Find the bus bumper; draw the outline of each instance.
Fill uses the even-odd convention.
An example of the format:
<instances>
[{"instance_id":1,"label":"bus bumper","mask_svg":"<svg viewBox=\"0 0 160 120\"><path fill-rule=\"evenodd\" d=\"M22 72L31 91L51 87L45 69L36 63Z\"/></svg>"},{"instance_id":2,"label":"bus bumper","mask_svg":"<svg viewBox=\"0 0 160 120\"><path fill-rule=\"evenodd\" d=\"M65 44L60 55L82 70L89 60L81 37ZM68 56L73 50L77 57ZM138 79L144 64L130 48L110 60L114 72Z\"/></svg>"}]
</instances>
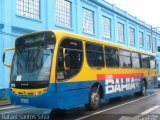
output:
<instances>
[{"instance_id":1,"label":"bus bumper","mask_svg":"<svg viewBox=\"0 0 160 120\"><path fill-rule=\"evenodd\" d=\"M47 91L44 93L40 95L34 96L28 96L18 95L14 94L10 89L9 92L11 104L23 106L30 106L40 108L45 108L56 109L57 107L55 91L55 84L50 84Z\"/></svg>"}]
</instances>

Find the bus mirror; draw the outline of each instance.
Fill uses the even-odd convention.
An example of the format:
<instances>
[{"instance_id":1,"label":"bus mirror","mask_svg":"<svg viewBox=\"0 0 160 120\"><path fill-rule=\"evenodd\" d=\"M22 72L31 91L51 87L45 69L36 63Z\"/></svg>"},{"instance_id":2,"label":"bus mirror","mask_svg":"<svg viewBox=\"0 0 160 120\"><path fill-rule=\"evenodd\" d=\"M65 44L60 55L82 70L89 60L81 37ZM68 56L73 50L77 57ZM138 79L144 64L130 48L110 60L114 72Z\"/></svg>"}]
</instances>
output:
<instances>
[{"instance_id":1,"label":"bus mirror","mask_svg":"<svg viewBox=\"0 0 160 120\"><path fill-rule=\"evenodd\" d=\"M2 59L4 60L2 60L4 64L5 60L5 51L3 54L3 58Z\"/></svg>"},{"instance_id":2,"label":"bus mirror","mask_svg":"<svg viewBox=\"0 0 160 120\"><path fill-rule=\"evenodd\" d=\"M158 52L160 52L160 46L158 46Z\"/></svg>"},{"instance_id":3,"label":"bus mirror","mask_svg":"<svg viewBox=\"0 0 160 120\"><path fill-rule=\"evenodd\" d=\"M4 49L2 59L3 64L7 67L11 68L11 64L9 64L5 63L6 55L6 51L16 50L14 49L16 48L6 48L8 49Z\"/></svg>"}]
</instances>

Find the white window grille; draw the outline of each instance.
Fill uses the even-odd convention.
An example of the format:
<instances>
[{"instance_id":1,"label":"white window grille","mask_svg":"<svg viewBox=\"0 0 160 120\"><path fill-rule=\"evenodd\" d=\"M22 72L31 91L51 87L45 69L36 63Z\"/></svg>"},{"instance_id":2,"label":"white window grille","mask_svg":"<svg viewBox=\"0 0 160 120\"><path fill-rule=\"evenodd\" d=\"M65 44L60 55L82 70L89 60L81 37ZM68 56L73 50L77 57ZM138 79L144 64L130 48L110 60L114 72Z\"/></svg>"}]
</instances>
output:
<instances>
[{"instance_id":1,"label":"white window grille","mask_svg":"<svg viewBox=\"0 0 160 120\"><path fill-rule=\"evenodd\" d=\"M36 19L40 19L40 1L38 0L17 0L16 3L16 9L17 15L18 15L30 18Z\"/></svg>"}]
</instances>

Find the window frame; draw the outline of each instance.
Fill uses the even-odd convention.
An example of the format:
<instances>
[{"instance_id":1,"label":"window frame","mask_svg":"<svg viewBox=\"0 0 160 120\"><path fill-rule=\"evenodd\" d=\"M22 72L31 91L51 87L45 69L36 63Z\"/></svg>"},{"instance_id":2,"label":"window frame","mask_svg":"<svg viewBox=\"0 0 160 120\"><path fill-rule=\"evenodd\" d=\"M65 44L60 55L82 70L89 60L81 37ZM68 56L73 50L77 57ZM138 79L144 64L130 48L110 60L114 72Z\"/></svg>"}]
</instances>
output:
<instances>
[{"instance_id":1,"label":"window frame","mask_svg":"<svg viewBox=\"0 0 160 120\"><path fill-rule=\"evenodd\" d=\"M60 3L56 3L60 0L56 1L58 0L55 0L55 22L57 26L59 26L69 29L71 29L73 27L72 23L73 25L72 16L72 2L69 0L65 0L63 1L69 3L70 8L69 11L70 11L69 14L71 16L67 16L68 14L67 15L68 11L67 13L68 9L65 9L65 12L63 9L61 4L61 6L57 6L57 4L60 5ZM64 18L63 19L62 15L66 14ZM64 4L66 5L65 2Z\"/></svg>"},{"instance_id":2,"label":"window frame","mask_svg":"<svg viewBox=\"0 0 160 120\"><path fill-rule=\"evenodd\" d=\"M95 69L99 68L97 69L105 68L106 65L104 57L106 56L104 56L105 52L104 54L104 48L102 44L98 44L93 42L90 42L86 41L85 43L85 47L86 59L87 65L91 68L97 68ZM103 61L103 66L92 66L90 65L88 60L87 57L87 44L98 46L101 46L102 48L102 52L103 56L102 61L103 59L102 63ZM95 51L91 51L89 52L93 52ZM98 52L97 50L96 53ZM99 51L99 53L100 53L100 52Z\"/></svg>"},{"instance_id":3,"label":"window frame","mask_svg":"<svg viewBox=\"0 0 160 120\"><path fill-rule=\"evenodd\" d=\"M75 77L80 73L82 69L84 64L84 58L85 60L84 56L85 57L84 53L85 55L84 50L83 40L75 38L69 37L64 37L62 38L61 38L60 42L57 44L59 44L56 53L57 51L57 55L56 58L57 56L56 61L56 70L55 71L56 79L58 82L62 82L67 81L73 78L74 77ZM60 47L62 42L66 39L69 39L77 41L80 41L82 44L82 52L81 50L82 54L82 64L78 72L74 75L68 78L60 79L58 79L57 74L58 61L59 49L62 47Z\"/></svg>"},{"instance_id":4,"label":"window frame","mask_svg":"<svg viewBox=\"0 0 160 120\"><path fill-rule=\"evenodd\" d=\"M152 47L151 43L152 45L151 40L151 35L147 34L146 33L146 38L147 50L151 50L151 45Z\"/></svg>"},{"instance_id":5,"label":"window frame","mask_svg":"<svg viewBox=\"0 0 160 120\"><path fill-rule=\"evenodd\" d=\"M149 57L154 57L154 60L150 60L150 69L155 69L157 68L156 63L156 57L154 56L149 55L151 56ZM155 66L156 67L152 68L151 63L151 61L154 61Z\"/></svg>"},{"instance_id":6,"label":"window frame","mask_svg":"<svg viewBox=\"0 0 160 120\"><path fill-rule=\"evenodd\" d=\"M131 69L132 67L132 60L131 51L123 49L119 49L119 64L121 68L124 68ZM120 58L121 56L124 57L129 57L130 59L130 64L131 66L129 67L124 67L124 64L122 67L121 64ZM121 50L127 52L131 53L130 54L130 56L128 55L129 56L125 55L121 55L120 52Z\"/></svg>"},{"instance_id":7,"label":"window frame","mask_svg":"<svg viewBox=\"0 0 160 120\"><path fill-rule=\"evenodd\" d=\"M141 63L141 67L144 69L150 69L150 60L148 60L149 62L149 67L143 67L143 59L145 58L142 58L144 56L149 56L147 57L151 56L146 54L141 54Z\"/></svg>"},{"instance_id":8,"label":"window frame","mask_svg":"<svg viewBox=\"0 0 160 120\"><path fill-rule=\"evenodd\" d=\"M92 10L85 7L82 7L82 30L84 33L87 33L87 34L95 34L95 11ZM89 26L87 26L87 28L83 26L85 26L85 24L84 24L86 20L86 16L85 16L86 15L86 10L87 12L93 13L91 14L92 15L92 18L91 19L92 19L92 26L90 30ZM89 20L87 19L87 24ZM89 15L88 16L89 16ZM91 31L90 31L91 30Z\"/></svg>"},{"instance_id":9,"label":"window frame","mask_svg":"<svg viewBox=\"0 0 160 120\"><path fill-rule=\"evenodd\" d=\"M111 39L112 37L112 19L104 15L102 15L102 19L103 29L103 36L106 38ZM109 21L109 24L105 24L104 22L104 18L106 20L108 20L106 23ZM106 26L108 28L109 26L109 30L108 31L105 31L105 28ZM109 35L104 34L107 32L108 34ZM104 27L104 26L105 26L105 27Z\"/></svg>"},{"instance_id":10,"label":"window frame","mask_svg":"<svg viewBox=\"0 0 160 120\"><path fill-rule=\"evenodd\" d=\"M152 45L153 52L156 52L156 37L153 37L152 40L153 44Z\"/></svg>"},{"instance_id":11,"label":"window frame","mask_svg":"<svg viewBox=\"0 0 160 120\"><path fill-rule=\"evenodd\" d=\"M41 1L40 0L34 1L34 4L31 4L30 1L31 0L27 0L27 3L26 1L22 1L16 0L16 13L18 16L25 17L31 19L40 20L41 18ZM32 5L32 8L31 6Z\"/></svg>"},{"instance_id":12,"label":"window frame","mask_svg":"<svg viewBox=\"0 0 160 120\"><path fill-rule=\"evenodd\" d=\"M131 58L132 66L133 69L141 69L142 67L141 63L142 64L141 62L141 58L140 53L136 52L133 52L132 50L131 54ZM136 58L139 59L139 67L134 67L133 62L134 60L132 59ZM138 57L133 56L133 53L136 54L138 54Z\"/></svg>"},{"instance_id":13,"label":"window frame","mask_svg":"<svg viewBox=\"0 0 160 120\"><path fill-rule=\"evenodd\" d=\"M138 42L140 47L143 47L144 46L144 32L140 31L138 32ZM141 42L142 44L140 44L140 40L141 40ZM140 37L140 34L143 35ZM140 39L141 38L141 39Z\"/></svg>"},{"instance_id":14,"label":"window frame","mask_svg":"<svg viewBox=\"0 0 160 120\"><path fill-rule=\"evenodd\" d=\"M129 40L130 40L130 43L131 45L135 45L135 28L132 27L129 27ZM132 37L134 37L132 38ZM133 36L132 36L133 35ZM132 41L133 40L133 41Z\"/></svg>"},{"instance_id":15,"label":"window frame","mask_svg":"<svg viewBox=\"0 0 160 120\"><path fill-rule=\"evenodd\" d=\"M105 64L106 68L119 68L120 66L119 53L119 48L108 46L104 46L104 54ZM107 65L106 60L106 48L109 48L116 49L118 53L117 56L118 54L118 66L113 67L115 66L113 66L111 67Z\"/></svg>"},{"instance_id":16,"label":"window frame","mask_svg":"<svg viewBox=\"0 0 160 120\"><path fill-rule=\"evenodd\" d=\"M117 22L117 41L120 42L125 42L125 24L121 22ZM120 24L123 29L119 30L121 29L118 28L120 28L119 26ZM124 33L122 35L124 36L120 36L120 34L118 33ZM120 32L118 31L120 30Z\"/></svg>"}]
</instances>

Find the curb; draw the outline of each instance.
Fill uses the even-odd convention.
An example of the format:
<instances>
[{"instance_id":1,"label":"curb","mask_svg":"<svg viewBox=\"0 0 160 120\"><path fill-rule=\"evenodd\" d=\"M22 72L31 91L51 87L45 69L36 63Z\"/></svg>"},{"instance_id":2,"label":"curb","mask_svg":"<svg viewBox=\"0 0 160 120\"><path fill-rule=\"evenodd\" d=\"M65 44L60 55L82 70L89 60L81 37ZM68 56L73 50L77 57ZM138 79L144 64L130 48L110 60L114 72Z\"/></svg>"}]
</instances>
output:
<instances>
[{"instance_id":1,"label":"curb","mask_svg":"<svg viewBox=\"0 0 160 120\"><path fill-rule=\"evenodd\" d=\"M0 107L12 105L8 103L9 104L4 104L0 105Z\"/></svg>"},{"instance_id":2,"label":"curb","mask_svg":"<svg viewBox=\"0 0 160 120\"><path fill-rule=\"evenodd\" d=\"M0 107L5 106L11 105L11 103L7 101L1 101L0 103Z\"/></svg>"}]
</instances>

